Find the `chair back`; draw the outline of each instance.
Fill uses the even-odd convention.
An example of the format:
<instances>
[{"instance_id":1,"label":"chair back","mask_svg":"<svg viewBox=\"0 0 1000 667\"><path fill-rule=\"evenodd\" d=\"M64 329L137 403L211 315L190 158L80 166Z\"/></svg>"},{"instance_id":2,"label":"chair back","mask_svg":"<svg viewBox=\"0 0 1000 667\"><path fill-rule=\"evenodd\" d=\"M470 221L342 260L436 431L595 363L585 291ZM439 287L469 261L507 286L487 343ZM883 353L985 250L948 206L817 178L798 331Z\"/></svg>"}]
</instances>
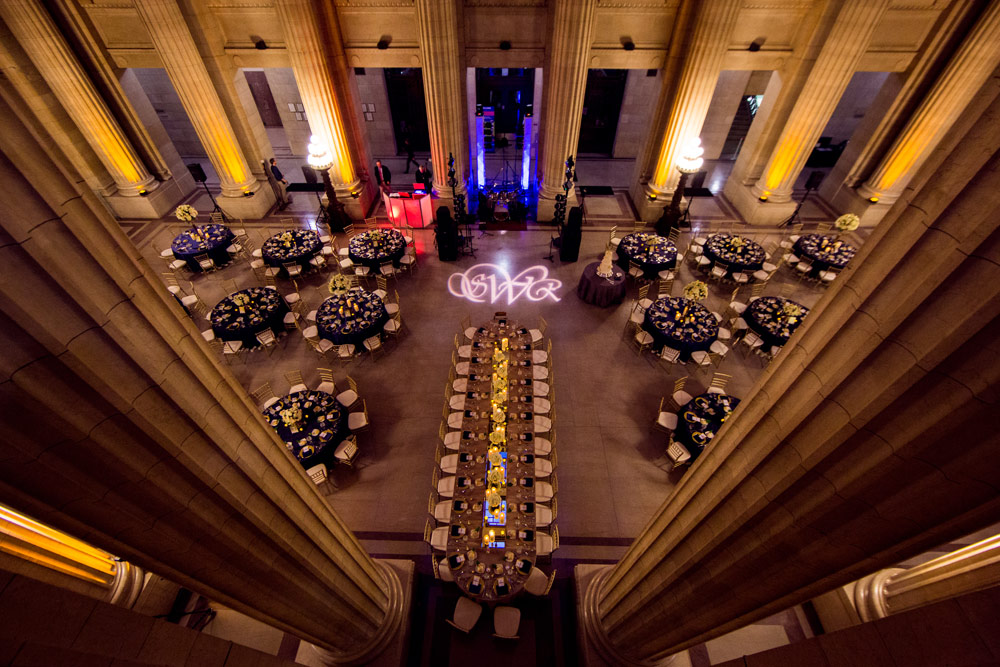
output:
<instances>
[{"instance_id":1,"label":"chair back","mask_svg":"<svg viewBox=\"0 0 1000 667\"><path fill-rule=\"evenodd\" d=\"M302 374L300 370L292 370L284 373L284 377L290 386L294 386L304 384Z\"/></svg>"},{"instance_id":2,"label":"chair back","mask_svg":"<svg viewBox=\"0 0 1000 667\"><path fill-rule=\"evenodd\" d=\"M638 289L638 299L641 300L647 298L648 292L651 284L647 283L642 285Z\"/></svg>"},{"instance_id":3,"label":"chair back","mask_svg":"<svg viewBox=\"0 0 1000 667\"><path fill-rule=\"evenodd\" d=\"M270 386L269 382L266 382L251 393L251 394L258 406L262 406L264 402L265 402L271 398L277 398L277 397Z\"/></svg>"},{"instance_id":4,"label":"chair back","mask_svg":"<svg viewBox=\"0 0 1000 667\"><path fill-rule=\"evenodd\" d=\"M324 368L317 368L321 384L322 383L328 382L335 385L334 376L332 370Z\"/></svg>"},{"instance_id":5,"label":"chair back","mask_svg":"<svg viewBox=\"0 0 1000 667\"><path fill-rule=\"evenodd\" d=\"M724 393L726 387L729 381L732 377L731 375L717 372L713 374L713 376L709 388L713 388L718 389Z\"/></svg>"}]
</instances>

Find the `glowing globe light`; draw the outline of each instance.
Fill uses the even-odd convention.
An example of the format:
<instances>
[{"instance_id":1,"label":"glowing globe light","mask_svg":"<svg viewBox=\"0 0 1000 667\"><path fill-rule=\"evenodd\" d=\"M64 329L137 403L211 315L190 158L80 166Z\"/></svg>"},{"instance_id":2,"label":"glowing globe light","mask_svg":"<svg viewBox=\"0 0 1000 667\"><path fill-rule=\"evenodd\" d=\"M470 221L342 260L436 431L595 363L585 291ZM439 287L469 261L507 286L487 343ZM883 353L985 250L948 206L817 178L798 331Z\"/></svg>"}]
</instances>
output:
<instances>
[{"instance_id":1,"label":"glowing globe light","mask_svg":"<svg viewBox=\"0 0 1000 667\"><path fill-rule=\"evenodd\" d=\"M700 138L694 137L684 142L681 149L681 155L677 164L677 168L681 173L690 174L697 172L702 166L704 161L702 157L704 150L701 144Z\"/></svg>"},{"instance_id":2,"label":"glowing globe light","mask_svg":"<svg viewBox=\"0 0 1000 667\"><path fill-rule=\"evenodd\" d=\"M310 136L310 142L307 148L308 152L307 161L311 168L318 170L326 170L333 166L333 158L325 143L315 135Z\"/></svg>"}]
</instances>

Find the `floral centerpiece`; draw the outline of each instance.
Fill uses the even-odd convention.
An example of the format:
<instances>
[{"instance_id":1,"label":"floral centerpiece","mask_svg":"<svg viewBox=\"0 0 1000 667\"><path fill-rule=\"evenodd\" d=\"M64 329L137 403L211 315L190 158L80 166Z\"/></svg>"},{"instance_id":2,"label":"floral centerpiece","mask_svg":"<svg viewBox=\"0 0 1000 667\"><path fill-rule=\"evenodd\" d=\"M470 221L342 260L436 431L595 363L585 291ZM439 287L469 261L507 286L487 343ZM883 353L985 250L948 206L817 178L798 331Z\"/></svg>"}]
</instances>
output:
<instances>
[{"instance_id":1,"label":"floral centerpiece","mask_svg":"<svg viewBox=\"0 0 1000 667\"><path fill-rule=\"evenodd\" d=\"M198 215L198 211L192 206L188 204L182 204L177 206L174 212L176 218L181 221L187 222L194 221Z\"/></svg>"},{"instance_id":2,"label":"floral centerpiece","mask_svg":"<svg viewBox=\"0 0 1000 667\"><path fill-rule=\"evenodd\" d=\"M279 414L285 426L292 430L293 432L297 431L302 418L302 414L301 409L296 406L292 406L281 411Z\"/></svg>"},{"instance_id":3,"label":"floral centerpiece","mask_svg":"<svg viewBox=\"0 0 1000 667\"><path fill-rule=\"evenodd\" d=\"M695 280L688 284L683 289L683 298L696 301L701 301L708 297L708 288L706 283L699 280Z\"/></svg>"},{"instance_id":4,"label":"floral centerpiece","mask_svg":"<svg viewBox=\"0 0 1000 667\"><path fill-rule=\"evenodd\" d=\"M291 246L294 240L294 238L291 231L286 231L277 237L284 244L286 248Z\"/></svg>"},{"instance_id":5,"label":"floral centerpiece","mask_svg":"<svg viewBox=\"0 0 1000 667\"><path fill-rule=\"evenodd\" d=\"M789 323L796 323L797 318L801 316L803 312L802 307L795 303L788 301L782 306L782 313L785 319Z\"/></svg>"},{"instance_id":6,"label":"floral centerpiece","mask_svg":"<svg viewBox=\"0 0 1000 667\"><path fill-rule=\"evenodd\" d=\"M852 213L848 213L842 215L836 219L834 225L837 230L843 232L848 232L856 230L860 224L860 219L858 215Z\"/></svg>"},{"instance_id":7,"label":"floral centerpiece","mask_svg":"<svg viewBox=\"0 0 1000 667\"><path fill-rule=\"evenodd\" d=\"M340 274L336 274L331 279L328 284L329 291L334 294L338 294L346 292L350 289L351 283L350 279L346 275Z\"/></svg>"},{"instance_id":8,"label":"floral centerpiece","mask_svg":"<svg viewBox=\"0 0 1000 667\"><path fill-rule=\"evenodd\" d=\"M733 236L729 241L729 245L733 248L737 250L741 249L745 244L745 242L743 238L739 236Z\"/></svg>"}]
</instances>

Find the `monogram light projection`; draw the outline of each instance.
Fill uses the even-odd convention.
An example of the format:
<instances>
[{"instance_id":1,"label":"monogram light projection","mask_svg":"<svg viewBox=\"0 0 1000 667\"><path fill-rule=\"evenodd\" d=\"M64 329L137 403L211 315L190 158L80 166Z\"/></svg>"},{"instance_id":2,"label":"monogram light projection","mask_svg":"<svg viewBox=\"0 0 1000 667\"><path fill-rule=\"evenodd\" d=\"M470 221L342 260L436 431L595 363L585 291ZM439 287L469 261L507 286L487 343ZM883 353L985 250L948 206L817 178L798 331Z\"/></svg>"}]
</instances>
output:
<instances>
[{"instance_id":1,"label":"monogram light projection","mask_svg":"<svg viewBox=\"0 0 1000 667\"><path fill-rule=\"evenodd\" d=\"M497 264L483 263L475 265L462 273L455 273L450 276L448 282L449 292L454 296L467 299L475 303L487 303L494 304L505 298L508 305L523 297L531 301L541 301L547 298L559 301L556 291L562 287L561 281L548 277L548 269L544 266L538 265L525 269L512 278L507 270Z\"/></svg>"}]
</instances>

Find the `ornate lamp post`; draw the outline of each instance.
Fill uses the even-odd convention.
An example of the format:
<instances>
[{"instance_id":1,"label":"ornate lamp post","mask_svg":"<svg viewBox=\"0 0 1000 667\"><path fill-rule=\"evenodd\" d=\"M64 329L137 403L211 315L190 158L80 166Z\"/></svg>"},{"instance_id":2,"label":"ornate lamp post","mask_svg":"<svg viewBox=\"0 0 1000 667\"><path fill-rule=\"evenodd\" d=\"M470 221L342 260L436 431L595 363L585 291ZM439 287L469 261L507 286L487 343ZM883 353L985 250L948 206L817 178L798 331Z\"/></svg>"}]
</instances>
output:
<instances>
[{"instance_id":1,"label":"ornate lamp post","mask_svg":"<svg viewBox=\"0 0 1000 667\"><path fill-rule=\"evenodd\" d=\"M343 207L338 200L329 175L329 169L333 166L334 160L325 142L316 135L312 135L307 148L308 152L307 161L310 167L320 174L328 201L327 206L323 205L321 196L317 195L320 205L320 209L317 219L317 224L325 224L332 229L330 222L330 206L333 206L342 227L341 215Z\"/></svg>"},{"instance_id":2,"label":"ornate lamp post","mask_svg":"<svg viewBox=\"0 0 1000 667\"><path fill-rule=\"evenodd\" d=\"M701 138L695 137L684 142L681 150L681 154L675 166L681 175L672 197L671 201L657 225L657 232L662 235L667 235L670 229L681 226L688 218L689 207L682 213L680 209L688 177L701 169L704 161L702 157L704 150L701 145Z\"/></svg>"}]
</instances>

